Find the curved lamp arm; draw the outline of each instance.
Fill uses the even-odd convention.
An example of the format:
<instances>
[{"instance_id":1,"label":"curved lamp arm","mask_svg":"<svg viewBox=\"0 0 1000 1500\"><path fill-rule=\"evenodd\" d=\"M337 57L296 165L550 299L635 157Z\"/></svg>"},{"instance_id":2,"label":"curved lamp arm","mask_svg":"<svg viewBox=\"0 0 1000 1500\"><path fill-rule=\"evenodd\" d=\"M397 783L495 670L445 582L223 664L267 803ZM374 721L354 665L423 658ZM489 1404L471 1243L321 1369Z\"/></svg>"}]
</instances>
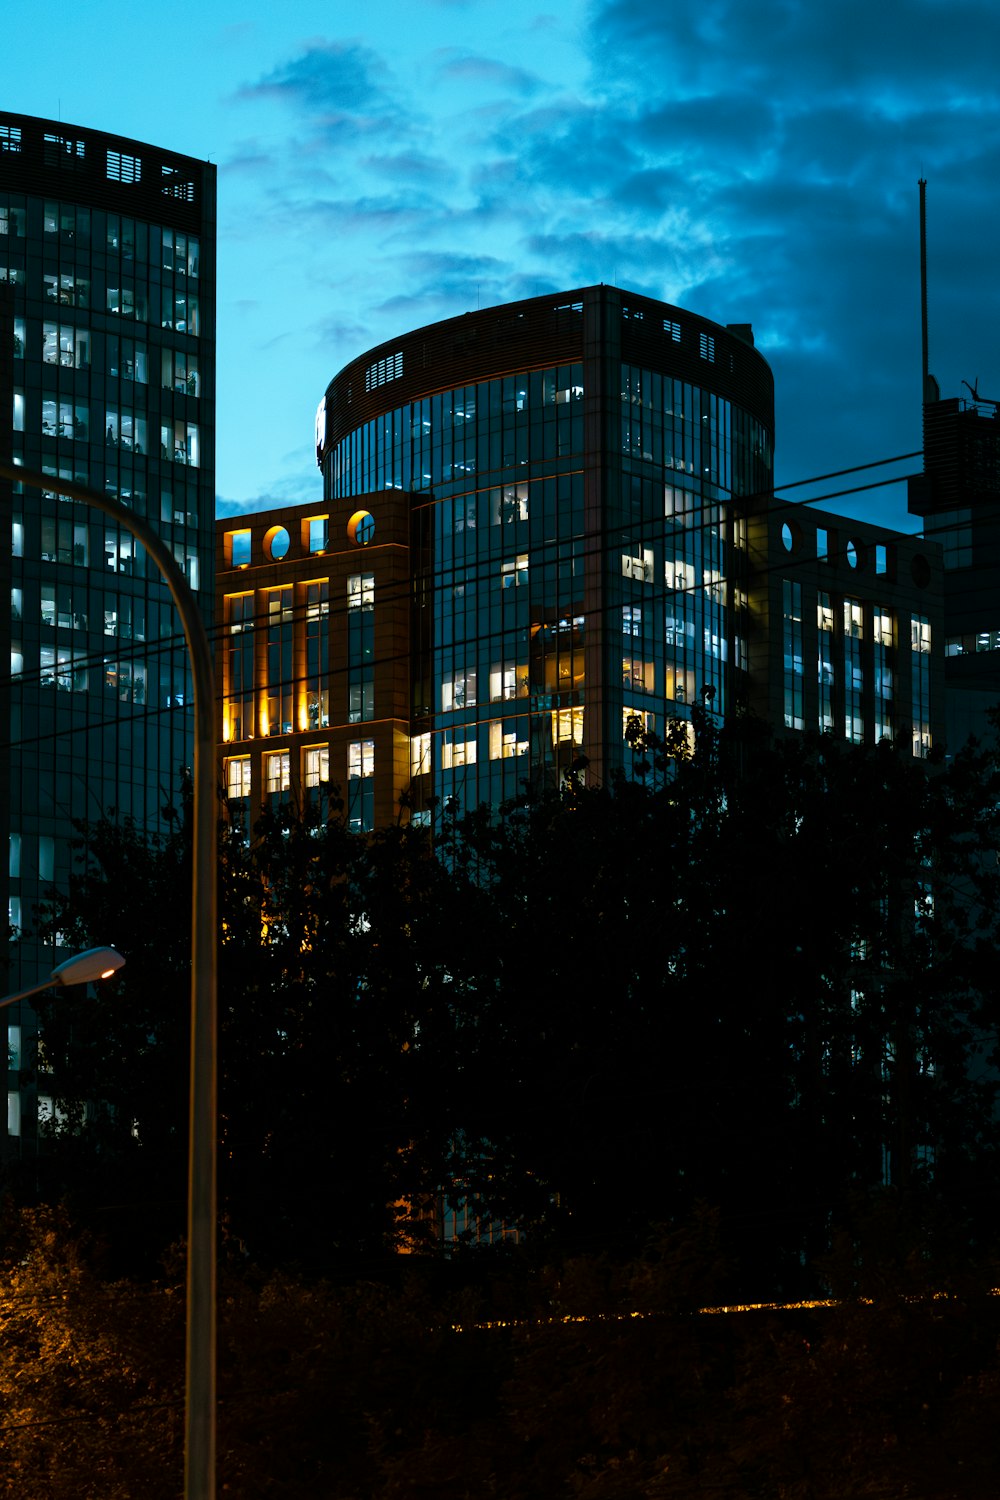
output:
<instances>
[{"instance_id":1,"label":"curved lamp arm","mask_svg":"<svg viewBox=\"0 0 1000 1500\"><path fill-rule=\"evenodd\" d=\"M113 948L103 946L94 948L72 956L55 967L48 978L37 984L0 999L0 1010L18 1001L51 988L88 983L108 978L124 965L125 958Z\"/></svg>"}]
</instances>

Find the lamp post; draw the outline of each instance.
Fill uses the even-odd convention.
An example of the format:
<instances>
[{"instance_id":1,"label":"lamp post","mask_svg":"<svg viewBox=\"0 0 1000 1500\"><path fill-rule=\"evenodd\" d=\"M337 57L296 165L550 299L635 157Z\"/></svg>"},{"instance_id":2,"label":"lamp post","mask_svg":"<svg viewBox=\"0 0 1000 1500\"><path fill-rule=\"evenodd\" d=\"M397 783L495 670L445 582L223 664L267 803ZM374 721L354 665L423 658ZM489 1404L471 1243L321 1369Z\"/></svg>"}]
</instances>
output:
<instances>
[{"instance_id":1,"label":"lamp post","mask_svg":"<svg viewBox=\"0 0 1000 1500\"><path fill-rule=\"evenodd\" d=\"M192 592L171 551L148 523L110 496L66 480L0 460L0 478L51 491L101 511L132 534L142 544L168 586L181 619L192 672L195 727L192 826L192 948L188 1200L185 1471L185 1500L215 1500L216 1156L216 1010L216 952L217 930L214 690L210 644Z\"/></svg>"},{"instance_id":2,"label":"lamp post","mask_svg":"<svg viewBox=\"0 0 1000 1500\"><path fill-rule=\"evenodd\" d=\"M0 999L0 1009L49 988L88 983L108 978L125 964L125 958L111 947L97 947L73 956L56 966L52 971L48 979Z\"/></svg>"}]
</instances>

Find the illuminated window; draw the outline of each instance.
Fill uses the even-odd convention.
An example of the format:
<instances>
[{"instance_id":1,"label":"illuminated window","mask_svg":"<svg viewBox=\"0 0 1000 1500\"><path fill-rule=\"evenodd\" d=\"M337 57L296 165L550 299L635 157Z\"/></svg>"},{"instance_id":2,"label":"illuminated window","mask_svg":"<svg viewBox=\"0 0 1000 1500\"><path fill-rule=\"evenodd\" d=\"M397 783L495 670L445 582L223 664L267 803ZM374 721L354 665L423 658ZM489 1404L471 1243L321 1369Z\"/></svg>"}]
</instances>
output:
<instances>
[{"instance_id":1,"label":"illuminated window","mask_svg":"<svg viewBox=\"0 0 1000 1500\"><path fill-rule=\"evenodd\" d=\"M624 658L622 663L623 673L623 686L634 691L650 693L654 691L655 679L655 666L653 661L645 661L635 658Z\"/></svg>"},{"instance_id":2,"label":"illuminated window","mask_svg":"<svg viewBox=\"0 0 1000 1500\"><path fill-rule=\"evenodd\" d=\"M477 758L477 740L473 737L450 741L446 732L442 745L441 761L442 769L446 770L476 763Z\"/></svg>"},{"instance_id":3,"label":"illuminated window","mask_svg":"<svg viewBox=\"0 0 1000 1500\"><path fill-rule=\"evenodd\" d=\"M827 592L820 592L817 597L817 665L819 708L818 723L822 731L833 732L835 725L833 700L834 688L834 662L833 658L834 612L830 596Z\"/></svg>"},{"instance_id":4,"label":"illuminated window","mask_svg":"<svg viewBox=\"0 0 1000 1500\"><path fill-rule=\"evenodd\" d=\"M239 800L249 798L251 794L251 761L249 756L227 757L225 764L227 795L230 800Z\"/></svg>"},{"instance_id":5,"label":"illuminated window","mask_svg":"<svg viewBox=\"0 0 1000 1500\"><path fill-rule=\"evenodd\" d=\"M664 696L676 702L683 703L693 702L695 689L694 671L678 668L668 664L665 669Z\"/></svg>"},{"instance_id":6,"label":"illuminated window","mask_svg":"<svg viewBox=\"0 0 1000 1500\"><path fill-rule=\"evenodd\" d=\"M490 722L489 733L490 746L489 753L491 760L517 757L527 753L529 746L527 735L528 729L526 721L519 719L511 720L494 720Z\"/></svg>"},{"instance_id":7,"label":"illuminated window","mask_svg":"<svg viewBox=\"0 0 1000 1500\"><path fill-rule=\"evenodd\" d=\"M171 422L160 424L160 457L177 463L194 467L200 467L200 430L197 424L187 422L182 419L176 419Z\"/></svg>"},{"instance_id":8,"label":"illuminated window","mask_svg":"<svg viewBox=\"0 0 1000 1500\"><path fill-rule=\"evenodd\" d=\"M350 778L365 778L372 777L374 773L374 740L369 739L361 741L350 742L348 749L348 773Z\"/></svg>"},{"instance_id":9,"label":"illuminated window","mask_svg":"<svg viewBox=\"0 0 1000 1500\"><path fill-rule=\"evenodd\" d=\"M804 729L804 712L802 591L799 581L782 580L783 618L783 677L784 723L787 728Z\"/></svg>"},{"instance_id":10,"label":"illuminated window","mask_svg":"<svg viewBox=\"0 0 1000 1500\"><path fill-rule=\"evenodd\" d=\"M627 738L630 732L637 734L653 733L655 729L655 715L651 712L637 710L629 707L624 707L622 715L622 728L623 738Z\"/></svg>"},{"instance_id":11,"label":"illuminated window","mask_svg":"<svg viewBox=\"0 0 1000 1500\"><path fill-rule=\"evenodd\" d=\"M931 627L928 618L914 615L911 619L911 702L912 724L912 753L919 758L926 757L932 746L932 737L930 727L930 673Z\"/></svg>"},{"instance_id":12,"label":"illuminated window","mask_svg":"<svg viewBox=\"0 0 1000 1500\"><path fill-rule=\"evenodd\" d=\"M61 691L86 692L88 688L87 654L60 647L48 647L42 646L39 653L40 673L40 685L44 687L54 687Z\"/></svg>"},{"instance_id":13,"label":"illuminated window","mask_svg":"<svg viewBox=\"0 0 1000 1500\"><path fill-rule=\"evenodd\" d=\"M326 744L321 746L308 747L303 750L303 783L306 788L316 788L329 781L329 748Z\"/></svg>"},{"instance_id":14,"label":"illuminated window","mask_svg":"<svg viewBox=\"0 0 1000 1500\"><path fill-rule=\"evenodd\" d=\"M410 737L410 776L414 777L431 771L431 733L424 733Z\"/></svg>"},{"instance_id":15,"label":"illuminated window","mask_svg":"<svg viewBox=\"0 0 1000 1500\"><path fill-rule=\"evenodd\" d=\"M685 561L681 558L672 557L667 559L665 563L665 582L667 588L679 592L688 592L693 591L695 584L695 573L693 564Z\"/></svg>"},{"instance_id":16,"label":"illuminated window","mask_svg":"<svg viewBox=\"0 0 1000 1500\"><path fill-rule=\"evenodd\" d=\"M528 666L517 666L495 665L490 671L490 699L494 702L511 700L528 695Z\"/></svg>"},{"instance_id":17,"label":"illuminated window","mask_svg":"<svg viewBox=\"0 0 1000 1500\"><path fill-rule=\"evenodd\" d=\"M579 745L583 744L584 712L582 707L554 710L551 716L553 744L568 743Z\"/></svg>"},{"instance_id":18,"label":"illuminated window","mask_svg":"<svg viewBox=\"0 0 1000 1500\"><path fill-rule=\"evenodd\" d=\"M520 554L516 558L505 561L501 564L501 582L504 589L517 586L527 581L528 563L528 554Z\"/></svg>"},{"instance_id":19,"label":"illuminated window","mask_svg":"<svg viewBox=\"0 0 1000 1500\"><path fill-rule=\"evenodd\" d=\"M350 575L347 581L348 609L370 609L374 607L374 575L370 573Z\"/></svg>"},{"instance_id":20,"label":"illuminated window","mask_svg":"<svg viewBox=\"0 0 1000 1500\"><path fill-rule=\"evenodd\" d=\"M442 682L442 711L450 711L475 706L477 701L477 690L476 671L458 673Z\"/></svg>"},{"instance_id":21,"label":"illuminated window","mask_svg":"<svg viewBox=\"0 0 1000 1500\"><path fill-rule=\"evenodd\" d=\"M862 698L864 683L862 651L864 620L863 605L858 601L847 598L843 603L844 661L844 701L845 705L844 732L847 739L854 743L862 743L864 738L864 723L862 711Z\"/></svg>"},{"instance_id":22,"label":"illuminated window","mask_svg":"<svg viewBox=\"0 0 1000 1500\"><path fill-rule=\"evenodd\" d=\"M290 752L285 750L266 754L264 758L265 788L268 794L282 793L290 789Z\"/></svg>"},{"instance_id":23,"label":"illuminated window","mask_svg":"<svg viewBox=\"0 0 1000 1500\"><path fill-rule=\"evenodd\" d=\"M622 576L641 582L651 582L653 577L653 554L652 549L644 549L641 554L623 553L621 557L621 566Z\"/></svg>"}]
</instances>

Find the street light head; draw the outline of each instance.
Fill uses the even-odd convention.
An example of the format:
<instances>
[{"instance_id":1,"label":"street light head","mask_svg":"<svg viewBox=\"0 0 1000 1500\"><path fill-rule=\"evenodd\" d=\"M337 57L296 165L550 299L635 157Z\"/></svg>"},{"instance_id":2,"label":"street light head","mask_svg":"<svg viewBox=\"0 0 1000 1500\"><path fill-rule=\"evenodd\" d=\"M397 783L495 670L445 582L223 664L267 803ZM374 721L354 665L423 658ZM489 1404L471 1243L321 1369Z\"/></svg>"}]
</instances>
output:
<instances>
[{"instance_id":1,"label":"street light head","mask_svg":"<svg viewBox=\"0 0 1000 1500\"><path fill-rule=\"evenodd\" d=\"M51 982L60 985L73 985L86 983L108 978L124 965L125 959L115 949L108 947L98 947L70 957L60 964L52 971Z\"/></svg>"}]
</instances>

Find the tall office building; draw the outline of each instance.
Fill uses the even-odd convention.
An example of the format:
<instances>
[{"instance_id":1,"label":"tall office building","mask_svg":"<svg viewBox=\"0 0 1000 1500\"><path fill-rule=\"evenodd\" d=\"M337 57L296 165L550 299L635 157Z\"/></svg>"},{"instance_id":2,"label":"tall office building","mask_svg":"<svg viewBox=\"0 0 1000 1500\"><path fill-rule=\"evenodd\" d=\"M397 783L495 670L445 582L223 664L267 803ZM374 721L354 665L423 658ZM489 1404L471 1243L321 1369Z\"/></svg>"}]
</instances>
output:
<instances>
[{"instance_id":1,"label":"tall office building","mask_svg":"<svg viewBox=\"0 0 1000 1500\"><path fill-rule=\"evenodd\" d=\"M318 413L317 455L324 479L324 503L219 522L218 598L224 629L222 750L230 795L253 819L269 797L305 802L328 781L341 788L350 825L361 830L392 820L404 795L416 817L428 817L433 797L498 805L528 785L552 784L585 757L587 778L603 780L632 760L624 730L632 719L659 733L701 700L718 714L753 707L781 730L825 729L861 743L892 735L922 755L935 739L940 551L905 537L776 504L772 495L773 386L747 325L723 327L649 298L598 286L471 313L405 335L356 359L333 379Z\"/></svg>"},{"instance_id":2,"label":"tall office building","mask_svg":"<svg viewBox=\"0 0 1000 1500\"><path fill-rule=\"evenodd\" d=\"M0 113L0 330L6 353L0 367L12 413L13 461L116 497L157 528L210 612L214 505L215 168L164 149L63 123ZM8 551L10 681L8 731L0 755L0 815L9 836L8 909L21 939L11 944L10 986L30 983L48 971L53 955L31 936L36 904L69 873L74 825L112 809L150 826L177 791L179 769L190 762L192 733L186 658L179 624L168 590L131 536L93 509L20 484L0 488ZM30 1148L35 1129L33 1022L29 1008L10 1014L9 1133Z\"/></svg>"},{"instance_id":3,"label":"tall office building","mask_svg":"<svg viewBox=\"0 0 1000 1500\"><path fill-rule=\"evenodd\" d=\"M991 735L989 713L1000 705L1000 608L997 603L1000 580L1000 401L939 397L932 378L923 410L924 472L909 485L909 510L921 517L926 537L935 539L943 550L944 656L948 748L956 751L972 734L981 739Z\"/></svg>"}]
</instances>

